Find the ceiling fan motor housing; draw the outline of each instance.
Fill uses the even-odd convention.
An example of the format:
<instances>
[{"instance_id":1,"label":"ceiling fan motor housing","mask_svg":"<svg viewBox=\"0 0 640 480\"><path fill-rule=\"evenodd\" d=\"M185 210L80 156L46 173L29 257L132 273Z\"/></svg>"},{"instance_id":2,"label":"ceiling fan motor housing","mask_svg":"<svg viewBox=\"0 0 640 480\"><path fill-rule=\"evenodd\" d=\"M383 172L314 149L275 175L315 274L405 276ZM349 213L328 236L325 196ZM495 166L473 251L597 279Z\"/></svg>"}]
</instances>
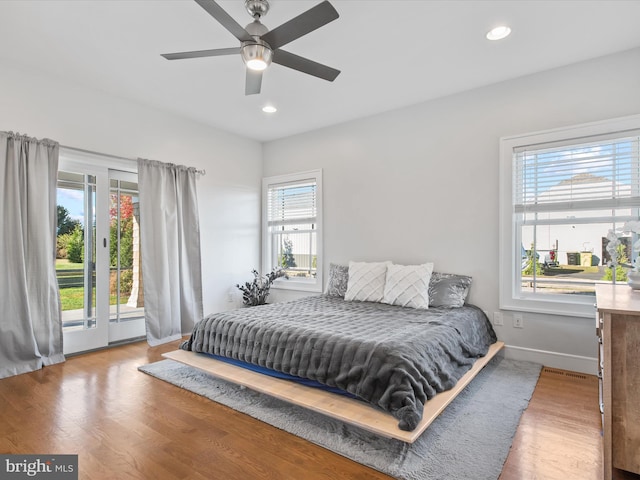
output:
<instances>
[{"instance_id":1,"label":"ceiling fan motor housing","mask_svg":"<svg viewBox=\"0 0 640 480\"><path fill-rule=\"evenodd\" d=\"M255 38L258 39L270 30L258 20L254 20L254 21L245 26L245 31Z\"/></svg>"}]
</instances>

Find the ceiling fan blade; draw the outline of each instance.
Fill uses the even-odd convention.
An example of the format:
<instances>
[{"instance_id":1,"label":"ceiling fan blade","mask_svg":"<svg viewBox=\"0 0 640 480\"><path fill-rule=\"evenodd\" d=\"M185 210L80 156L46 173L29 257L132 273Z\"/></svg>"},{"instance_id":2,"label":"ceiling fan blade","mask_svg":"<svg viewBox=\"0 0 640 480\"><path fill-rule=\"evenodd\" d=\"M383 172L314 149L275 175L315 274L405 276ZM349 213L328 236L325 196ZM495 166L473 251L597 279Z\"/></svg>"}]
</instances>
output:
<instances>
[{"instance_id":1,"label":"ceiling fan blade","mask_svg":"<svg viewBox=\"0 0 640 480\"><path fill-rule=\"evenodd\" d=\"M262 75L262 71L255 71L248 68L246 70L246 78L245 95L259 94L261 90Z\"/></svg>"},{"instance_id":2,"label":"ceiling fan blade","mask_svg":"<svg viewBox=\"0 0 640 480\"><path fill-rule=\"evenodd\" d=\"M332 82L340 74L339 70L335 69L294 54L279 49L273 52L273 62L295 70L297 70Z\"/></svg>"},{"instance_id":3,"label":"ceiling fan blade","mask_svg":"<svg viewBox=\"0 0 640 480\"><path fill-rule=\"evenodd\" d=\"M172 53L166 54L161 54L161 56L168 60L184 59L205 57L218 56L237 54L241 52L239 47L234 47L232 48L217 49L183 52Z\"/></svg>"},{"instance_id":4,"label":"ceiling fan blade","mask_svg":"<svg viewBox=\"0 0 640 480\"><path fill-rule=\"evenodd\" d=\"M298 38L309 33L322 26L338 18L339 14L335 9L327 0L312 8L267 33L260 38L272 47L272 49L277 49Z\"/></svg>"},{"instance_id":5,"label":"ceiling fan blade","mask_svg":"<svg viewBox=\"0 0 640 480\"><path fill-rule=\"evenodd\" d=\"M240 41L252 41L253 37L213 0L195 0L197 3Z\"/></svg>"}]
</instances>

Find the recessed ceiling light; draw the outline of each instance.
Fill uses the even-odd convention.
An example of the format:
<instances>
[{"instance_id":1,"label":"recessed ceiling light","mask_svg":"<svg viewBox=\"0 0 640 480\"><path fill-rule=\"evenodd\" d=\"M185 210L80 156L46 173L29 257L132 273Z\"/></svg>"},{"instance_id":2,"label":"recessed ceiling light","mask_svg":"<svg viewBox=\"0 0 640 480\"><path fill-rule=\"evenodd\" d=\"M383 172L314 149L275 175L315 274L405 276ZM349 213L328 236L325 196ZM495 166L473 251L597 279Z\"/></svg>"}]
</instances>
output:
<instances>
[{"instance_id":1,"label":"recessed ceiling light","mask_svg":"<svg viewBox=\"0 0 640 480\"><path fill-rule=\"evenodd\" d=\"M277 112L277 108L275 106L269 105L267 105L262 108L262 110L263 112L268 113L273 113Z\"/></svg>"},{"instance_id":2,"label":"recessed ceiling light","mask_svg":"<svg viewBox=\"0 0 640 480\"><path fill-rule=\"evenodd\" d=\"M507 26L497 26L491 30L486 34L486 38L490 40L498 40L502 39L506 37L511 33L511 29Z\"/></svg>"}]
</instances>

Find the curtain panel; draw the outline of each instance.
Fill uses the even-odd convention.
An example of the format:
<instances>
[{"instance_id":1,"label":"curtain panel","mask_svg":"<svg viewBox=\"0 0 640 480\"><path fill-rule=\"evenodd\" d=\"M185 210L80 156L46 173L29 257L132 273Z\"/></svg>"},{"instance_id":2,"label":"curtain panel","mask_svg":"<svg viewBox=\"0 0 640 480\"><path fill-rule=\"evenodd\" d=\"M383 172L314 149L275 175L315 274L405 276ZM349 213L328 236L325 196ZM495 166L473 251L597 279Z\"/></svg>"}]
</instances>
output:
<instances>
[{"instance_id":1,"label":"curtain panel","mask_svg":"<svg viewBox=\"0 0 640 480\"><path fill-rule=\"evenodd\" d=\"M2 260L0 271L0 304L2 308L0 319L0 378L37 370L43 367L64 361L60 299L55 268L57 216L56 211L57 177L59 149L58 143L50 140L39 140L10 132L0 132L0 241L0 253Z\"/></svg>"},{"instance_id":2,"label":"curtain panel","mask_svg":"<svg viewBox=\"0 0 640 480\"><path fill-rule=\"evenodd\" d=\"M203 316L200 238L196 185L197 169L138 158L138 179L140 202L140 233L147 341L152 346L176 340L190 332L193 326Z\"/></svg>"}]
</instances>

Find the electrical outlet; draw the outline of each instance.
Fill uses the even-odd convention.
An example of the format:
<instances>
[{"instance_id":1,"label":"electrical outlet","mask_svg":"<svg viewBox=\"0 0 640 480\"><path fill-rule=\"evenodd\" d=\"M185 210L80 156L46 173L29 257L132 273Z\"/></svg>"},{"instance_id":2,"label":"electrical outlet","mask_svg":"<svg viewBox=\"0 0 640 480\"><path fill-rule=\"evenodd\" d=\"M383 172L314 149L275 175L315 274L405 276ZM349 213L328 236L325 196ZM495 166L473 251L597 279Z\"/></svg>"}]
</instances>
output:
<instances>
[{"instance_id":1,"label":"electrical outlet","mask_svg":"<svg viewBox=\"0 0 640 480\"><path fill-rule=\"evenodd\" d=\"M229 288L227 295L227 302L232 303L234 302L234 292L230 289Z\"/></svg>"},{"instance_id":2,"label":"electrical outlet","mask_svg":"<svg viewBox=\"0 0 640 480\"><path fill-rule=\"evenodd\" d=\"M517 313L513 315L513 327L516 328L524 328L524 324L523 315L519 313Z\"/></svg>"},{"instance_id":3,"label":"electrical outlet","mask_svg":"<svg viewBox=\"0 0 640 480\"><path fill-rule=\"evenodd\" d=\"M503 326L504 324L502 312L494 312L493 315L493 321L494 325L499 326Z\"/></svg>"}]
</instances>

